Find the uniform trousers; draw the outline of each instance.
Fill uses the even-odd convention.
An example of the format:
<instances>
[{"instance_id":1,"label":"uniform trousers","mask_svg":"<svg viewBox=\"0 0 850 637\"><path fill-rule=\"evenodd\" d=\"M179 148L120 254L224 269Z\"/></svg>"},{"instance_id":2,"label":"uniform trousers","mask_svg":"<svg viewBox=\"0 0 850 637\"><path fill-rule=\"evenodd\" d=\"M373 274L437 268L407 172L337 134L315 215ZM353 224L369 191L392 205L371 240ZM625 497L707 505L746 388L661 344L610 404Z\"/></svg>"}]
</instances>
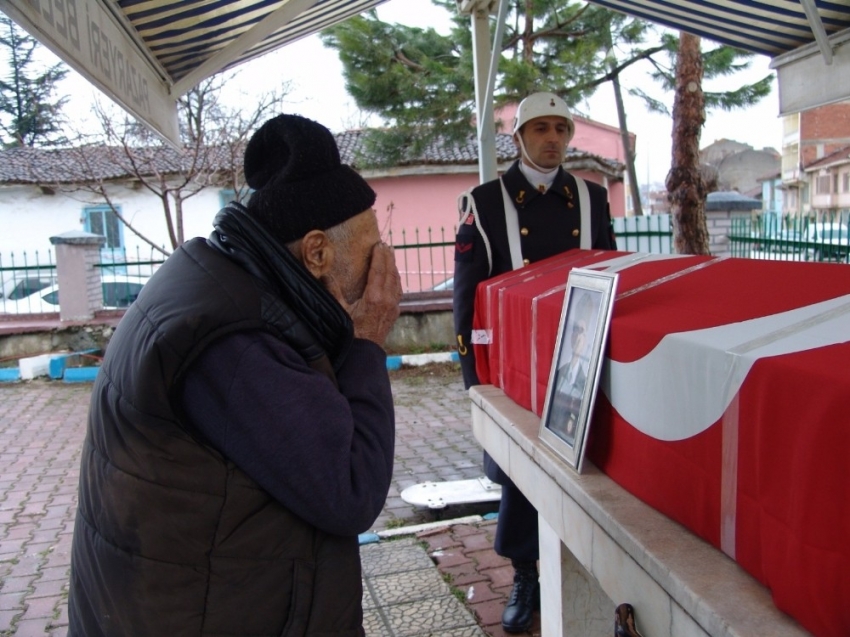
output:
<instances>
[{"instance_id":1,"label":"uniform trousers","mask_svg":"<svg viewBox=\"0 0 850 637\"><path fill-rule=\"evenodd\" d=\"M501 485L502 489L494 548L497 554L517 562L536 562L539 558L538 514L535 508L488 454L484 451L484 465L487 478Z\"/></svg>"}]
</instances>

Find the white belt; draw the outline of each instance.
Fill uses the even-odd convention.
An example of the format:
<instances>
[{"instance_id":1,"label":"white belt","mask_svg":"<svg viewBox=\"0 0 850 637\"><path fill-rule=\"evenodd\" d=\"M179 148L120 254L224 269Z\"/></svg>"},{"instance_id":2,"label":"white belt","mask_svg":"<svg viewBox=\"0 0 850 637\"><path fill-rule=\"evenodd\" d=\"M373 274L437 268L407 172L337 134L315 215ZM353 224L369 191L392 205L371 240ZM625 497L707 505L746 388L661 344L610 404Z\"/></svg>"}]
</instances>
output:
<instances>
[{"instance_id":1,"label":"white belt","mask_svg":"<svg viewBox=\"0 0 850 637\"><path fill-rule=\"evenodd\" d=\"M520 242L520 235L517 210L505 187L504 180L500 177L500 183L503 197L507 234L512 265L512 269L516 270L524 266ZM582 178L575 176L579 196L580 216L580 249L591 249L590 209L589 192L586 182Z\"/></svg>"}]
</instances>

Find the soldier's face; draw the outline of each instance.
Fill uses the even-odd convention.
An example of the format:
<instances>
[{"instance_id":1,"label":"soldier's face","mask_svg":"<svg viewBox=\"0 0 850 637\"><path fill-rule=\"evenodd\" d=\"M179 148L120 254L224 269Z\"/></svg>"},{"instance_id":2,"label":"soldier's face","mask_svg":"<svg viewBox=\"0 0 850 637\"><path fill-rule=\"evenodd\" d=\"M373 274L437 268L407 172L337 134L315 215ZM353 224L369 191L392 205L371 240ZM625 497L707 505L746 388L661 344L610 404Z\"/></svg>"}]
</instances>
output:
<instances>
[{"instance_id":1,"label":"soldier's face","mask_svg":"<svg viewBox=\"0 0 850 637\"><path fill-rule=\"evenodd\" d=\"M521 136L524 148L523 161L528 164L528 158L541 169L553 169L560 165L564 159L569 133L569 127L565 118L554 116L543 116L531 120L525 123L517 135ZM522 153L522 148L517 144Z\"/></svg>"}]
</instances>

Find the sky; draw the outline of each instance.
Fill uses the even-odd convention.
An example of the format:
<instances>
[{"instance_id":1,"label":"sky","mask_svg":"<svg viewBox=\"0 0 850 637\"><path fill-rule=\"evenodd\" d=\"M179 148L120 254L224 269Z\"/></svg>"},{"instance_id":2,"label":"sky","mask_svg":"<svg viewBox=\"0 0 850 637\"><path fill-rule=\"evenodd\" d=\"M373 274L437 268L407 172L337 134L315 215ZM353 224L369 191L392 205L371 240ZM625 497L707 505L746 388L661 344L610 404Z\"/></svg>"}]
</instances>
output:
<instances>
[{"instance_id":1,"label":"sky","mask_svg":"<svg viewBox=\"0 0 850 637\"><path fill-rule=\"evenodd\" d=\"M380 124L380 120L364 118L345 90L341 64L334 49L324 47L318 35L310 36L242 66L235 78L228 83L226 99L236 104L249 99L252 92L260 93L279 88L282 82L290 82L286 105L290 112L310 117L336 132L369 124ZM755 81L769 74L774 74L774 90L755 107L728 113L718 111L708 113L701 137L701 148L723 138L748 144L757 149L771 147L780 150L782 131L775 75L769 68L770 58L755 55L751 68L735 76L734 85ZM625 93L628 128L637 136L636 172L640 184L662 184L670 166L672 121L668 116L648 112L641 101ZM385 21L433 27L446 34L450 26L450 13L426 0L390 0L377 8L379 18ZM609 125L618 126L612 86L607 82L580 108L582 115ZM76 119L85 118L98 91L72 70L64 88L72 97L69 106ZM622 78L624 92L633 86L650 87L650 81L642 70L634 69ZM723 90L723 80L704 84L704 90ZM281 70L270 74L269 69Z\"/></svg>"}]
</instances>

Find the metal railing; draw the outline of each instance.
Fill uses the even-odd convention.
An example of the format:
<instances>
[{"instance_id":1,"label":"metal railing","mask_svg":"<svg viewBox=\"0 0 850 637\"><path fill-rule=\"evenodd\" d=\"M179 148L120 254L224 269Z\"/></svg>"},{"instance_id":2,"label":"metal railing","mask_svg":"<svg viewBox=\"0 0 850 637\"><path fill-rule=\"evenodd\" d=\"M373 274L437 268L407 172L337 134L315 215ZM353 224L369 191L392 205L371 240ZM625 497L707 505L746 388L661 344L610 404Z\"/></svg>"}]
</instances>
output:
<instances>
[{"instance_id":1,"label":"metal railing","mask_svg":"<svg viewBox=\"0 0 850 637\"><path fill-rule=\"evenodd\" d=\"M51 250L44 252L36 251L30 255L26 252L16 253L11 253L7 255L0 254L0 313L12 312L21 313L30 313L40 310L27 300L36 293L53 285L56 281L56 268Z\"/></svg>"},{"instance_id":2,"label":"metal railing","mask_svg":"<svg viewBox=\"0 0 850 637\"><path fill-rule=\"evenodd\" d=\"M811 261L845 263L850 262L850 233L848 233L848 213L836 215L833 221L818 221L805 217L780 217L776 215L760 215L737 217L731 219L732 224L728 236L732 256L736 257L775 260L800 261Z\"/></svg>"},{"instance_id":3,"label":"metal railing","mask_svg":"<svg viewBox=\"0 0 850 637\"><path fill-rule=\"evenodd\" d=\"M407 243L411 239L405 229L400 232L400 243L394 243L397 238L391 230L387 232L387 243L394 248L401 277L403 292L429 291L444 285L454 274L454 236L457 228L451 228L450 240L446 241L446 228L439 228L439 240L435 240L436 232L430 227L423 233L418 228L413 231L412 243ZM424 241L420 234L425 234Z\"/></svg>"},{"instance_id":4,"label":"metal railing","mask_svg":"<svg viewBox=\"0 0 850 637\"><path fill-rule=\"evenodd\" d=\"M166 258L160 251L149 248L149 253L143 254L140 247L136 246L132 254L128 255L127 248L101 249L101 261L94 266L99 268L102 274L121 275L148 278L154 273L159 266L163 264Z\"/></svg>"},{"instance_id":5,"label":"metal railing","mask_svg":"<svg viewBox=\"0 0 850 637\"><path fill-rule=\"evenodd\" d=\"M633 252L644 252L662 254L669 254L673 252L672 243L672 226L670 214L657 214L625 218L621 217L612 219L618 250Z\"/></svg>"},{"instance_id":6,"label":"metal railing","mask_svg":"<svg viewBox=\"0 0 850 637\"><path fill-rule=\"evenodd\" d=\"M56 265L52 252L48 250L45 254L35 250L31 257L27 252L12 253L7 256L0 254L0 314L17 315L54 313L59 311L59 297ZM164 258L153 258L156 251L152 250L149 257L143 257L141 248L135 247L133 256L125 249L101 250L101 262L94 265L100 270L103 288L104 309L127 307L135 298L141 288L157 267L164 262Z\"/></svg>"},{"instance_id":7,"label":"metal railing","mask_svg":"<svg viewBox=\"0 0 850 637\"><path fill-rule=\"evenodd\" d=\"M404 292L411 292L449 290L454 271L454 239L456 228L434 228L386 232L385 240L394 247ZM36 252L30 257L25 253L5 257L0 253L0 279L3 287L0 291L8 291L0 297L0 312L15 313L42 312L46 306L42 302L26 304L27 297L56 284L56 268L51 251L45 254ZM101 250L101 261L95 266L100 269L103 281L110 280L113 288L119 286L115 282L126 279L128 295L117 294L118 303L108 302L117 295L114 290L104 290L107 307L123 307L132 296L129 292L131 285L150 277L165 260L158 251L151 249L149 254L136 246L131 254L125 249ZM669 214L613 219L619 250L664 253L671 253L672 235Z\"/></svg>"},{"instance_id":8,"label":"metal railing","mask_svg":"<svg viewBox=\"0 0 850 637\"><path fill-rule=\"evenodd\" d=\"M430 228L386 232L386 240L395 250L404 292L414 292L451 289L451 281L454 271L454 236L457 228ZM14 297L0 297L0 312L41 312L44 308L44 303L30 303L31 307L24 307L26 297L56 283L56 269L52 254L49 250L46 259L36 251L31 258L25 253L5 257L0 253L0 278L3 282L4 289L15 290ZM656 252L670 252L671 236L669 215L654 215L646 217L614 220L618 246L622 250ZM159 252L151 249L149 254L143 254L141 247L135 247L132 254L126 249L102 250L98 267L104 280L125 277L134 281L136 277L149 278L164 261ZM39 273L40 279L27 281L27 273Z\"/></svg>"}]
</instances>

